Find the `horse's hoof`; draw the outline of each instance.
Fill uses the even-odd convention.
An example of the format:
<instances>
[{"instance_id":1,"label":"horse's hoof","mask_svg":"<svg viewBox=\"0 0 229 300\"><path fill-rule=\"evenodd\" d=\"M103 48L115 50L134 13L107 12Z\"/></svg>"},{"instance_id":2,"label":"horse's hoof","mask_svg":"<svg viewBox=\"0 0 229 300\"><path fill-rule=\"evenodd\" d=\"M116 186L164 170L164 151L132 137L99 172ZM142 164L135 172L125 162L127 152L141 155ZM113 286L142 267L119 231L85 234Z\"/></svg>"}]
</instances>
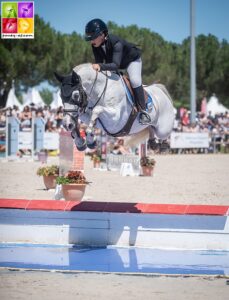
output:
<instances>
[{"instance_id":1,"label":"horse's hoof","mask_svg":"<svg viewBox=\"0 0 229 300\"><path fill-rule=\"evenodd\" d=\"M86 141L82 138L78 139L75 139L75 144L78 151L82 151L86 150L87 146Z\"/></svg>"},{"instance_id":2,"label":"horse's hoof","mask_svg":"<svg viewBox=\"0 0 229 300\"><path fill-rule=\"evenodd\" d=\"M90 149L95 149L97 145L97 142L95 141L92 143L87 143L87 147Z\"/></svg>"},{"instance_id":3,"label":"horse's hoof","mask_svg":"<svg viewBox=\"0 0 229 300\"><path fill-rule=\"evenodd\" d=\"M167 153L168 152L170 147L168 142L166 141L162 141L160 144L160 153Z\"/></svg>"},{"instance_id":4,"label":"horse's hoof","mask_svg":"<svg viewBox=\"0 0 229 300\"><path fill-rule=\"evenodd\" d=\"M79 146L76 145L78 151L85 151L87 147L86 142L85 145Z\"/></svg>"}]
</instances>

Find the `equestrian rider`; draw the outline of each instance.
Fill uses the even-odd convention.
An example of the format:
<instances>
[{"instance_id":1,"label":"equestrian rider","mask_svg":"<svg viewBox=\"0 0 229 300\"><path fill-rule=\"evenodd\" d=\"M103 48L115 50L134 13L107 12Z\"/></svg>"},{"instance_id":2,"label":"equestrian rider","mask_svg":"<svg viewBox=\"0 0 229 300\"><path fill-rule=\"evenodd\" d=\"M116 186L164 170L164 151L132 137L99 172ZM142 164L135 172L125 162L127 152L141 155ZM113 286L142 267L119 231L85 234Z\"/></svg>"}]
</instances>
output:
<instances>
[{"instance_id":1,"label":"equestrian rider","mask_svg":"<svg viewBox=\"0 0 229 300\"><path fill-rule=\"evenodd\" d=\"M135 99L137 106L140 110L140 123L145 125L150 123L151 119L149 115L146 111L146 106L143 87L142 86L142 79L141 75L142 67L142 63L140 50L135 45L128 42L127 41L116 36L108 33L108 29L106 24L100 19L93 19L86 24L85 31L85 40L90 41L95 59L95 64L92 64L93 69L97 71L116 71L116 72L120 69L126 69L132 86Z\"/></svg>"}]
</instances>

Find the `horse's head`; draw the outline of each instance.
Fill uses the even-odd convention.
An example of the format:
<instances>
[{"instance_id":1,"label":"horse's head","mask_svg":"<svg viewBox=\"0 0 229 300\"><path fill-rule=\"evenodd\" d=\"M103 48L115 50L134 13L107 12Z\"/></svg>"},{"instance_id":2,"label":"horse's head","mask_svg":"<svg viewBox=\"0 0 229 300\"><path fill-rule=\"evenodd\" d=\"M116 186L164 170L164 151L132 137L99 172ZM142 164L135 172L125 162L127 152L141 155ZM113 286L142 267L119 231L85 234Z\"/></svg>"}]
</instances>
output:
<instances>
[{"instance_id":1,"label":"horse's head","mask_svg":"<svg viewBox=\"0 0 229 300\"><path fill-rule=\"evenodd\" d=\"M72 105L78 109L76 110L81 109L79 110L84 111L87 106L88 102L87 99L87 95L83 88L80 77L76 72L72 71L72 74L64 76L59 74L55 72L54 74L56 78L61 84L61 90L60 95L63 102L63 105L68 104Z\"/></svg>"},{"instance_id":2,"label":"horse's head","mask_svg":"<svg viewBox=\"0 0 229 300\"><path fill-rule=\"evenodd\" d=\"M86 107L88 103L87 99L87 95L83 88L80 77L76 72L72 71L72 74L64 76L54 72L54 74L57 80L61 83L60 94L63 103L65 116L63 122L63 124L66 130L71 130L71 131L78 126L78 120L79 114L80 112L84 112Z\"/></svg>"}]
</instances>

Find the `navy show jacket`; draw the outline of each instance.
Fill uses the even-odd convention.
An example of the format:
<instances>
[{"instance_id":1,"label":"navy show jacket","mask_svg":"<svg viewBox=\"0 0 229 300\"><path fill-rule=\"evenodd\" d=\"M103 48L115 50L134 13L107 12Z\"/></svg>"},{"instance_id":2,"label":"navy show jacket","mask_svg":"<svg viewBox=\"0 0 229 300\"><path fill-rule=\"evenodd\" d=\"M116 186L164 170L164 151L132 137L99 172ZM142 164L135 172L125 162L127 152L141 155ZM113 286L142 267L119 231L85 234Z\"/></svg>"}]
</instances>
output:
<instances>
[{"instance_id":1,"label":"navy show jacket","mask_svg":"<svg viewBox=\"0 0 229 300\"><path fill-rule=\"evenodd\" d=\"M114 35L110 34L105 41L103 45L105 45L105 52L102 46L96 47L92 46L93 53L95 58L95 62L100 65L101 70L104 71L108 70L111 71L118 71L118 69L126 69L131 62L136 60L141 57L141 53L140 49L135 46L134 44L130 43L125 40L118 37Z\"/></svg>"}]
</instances>

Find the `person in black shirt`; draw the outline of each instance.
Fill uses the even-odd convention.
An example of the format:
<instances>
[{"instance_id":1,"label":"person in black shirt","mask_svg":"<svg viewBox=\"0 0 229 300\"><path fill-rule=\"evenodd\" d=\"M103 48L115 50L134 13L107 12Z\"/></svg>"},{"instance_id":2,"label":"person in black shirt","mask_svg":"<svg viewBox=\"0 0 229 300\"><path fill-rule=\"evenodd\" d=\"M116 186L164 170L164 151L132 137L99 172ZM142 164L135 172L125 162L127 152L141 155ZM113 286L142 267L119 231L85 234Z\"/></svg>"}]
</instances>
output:
<instances>
[{"instance_id":1,"label":"person in black shirt","mask_svg":"<svg viewBox=\"0 0 229 300\"><path fill-rule=\"evenodd\" d=\"M146 106L143 87L142 86L142 78L141 74L142 68L141 52L135 45L128 42L127 41L116 36L108 33L108 29L106 24L100 19L93 19L86 24L85 31L85 40L90 41L95 59L95 63L91 65L95 71L117 71L120 69L126 69L133 89L135 100L137 103L137 107L139 107L141 112L140 117L140 123L145 125L150 123L151 119L149 115L146 111Z\"/></svg>"}]
</instances>

